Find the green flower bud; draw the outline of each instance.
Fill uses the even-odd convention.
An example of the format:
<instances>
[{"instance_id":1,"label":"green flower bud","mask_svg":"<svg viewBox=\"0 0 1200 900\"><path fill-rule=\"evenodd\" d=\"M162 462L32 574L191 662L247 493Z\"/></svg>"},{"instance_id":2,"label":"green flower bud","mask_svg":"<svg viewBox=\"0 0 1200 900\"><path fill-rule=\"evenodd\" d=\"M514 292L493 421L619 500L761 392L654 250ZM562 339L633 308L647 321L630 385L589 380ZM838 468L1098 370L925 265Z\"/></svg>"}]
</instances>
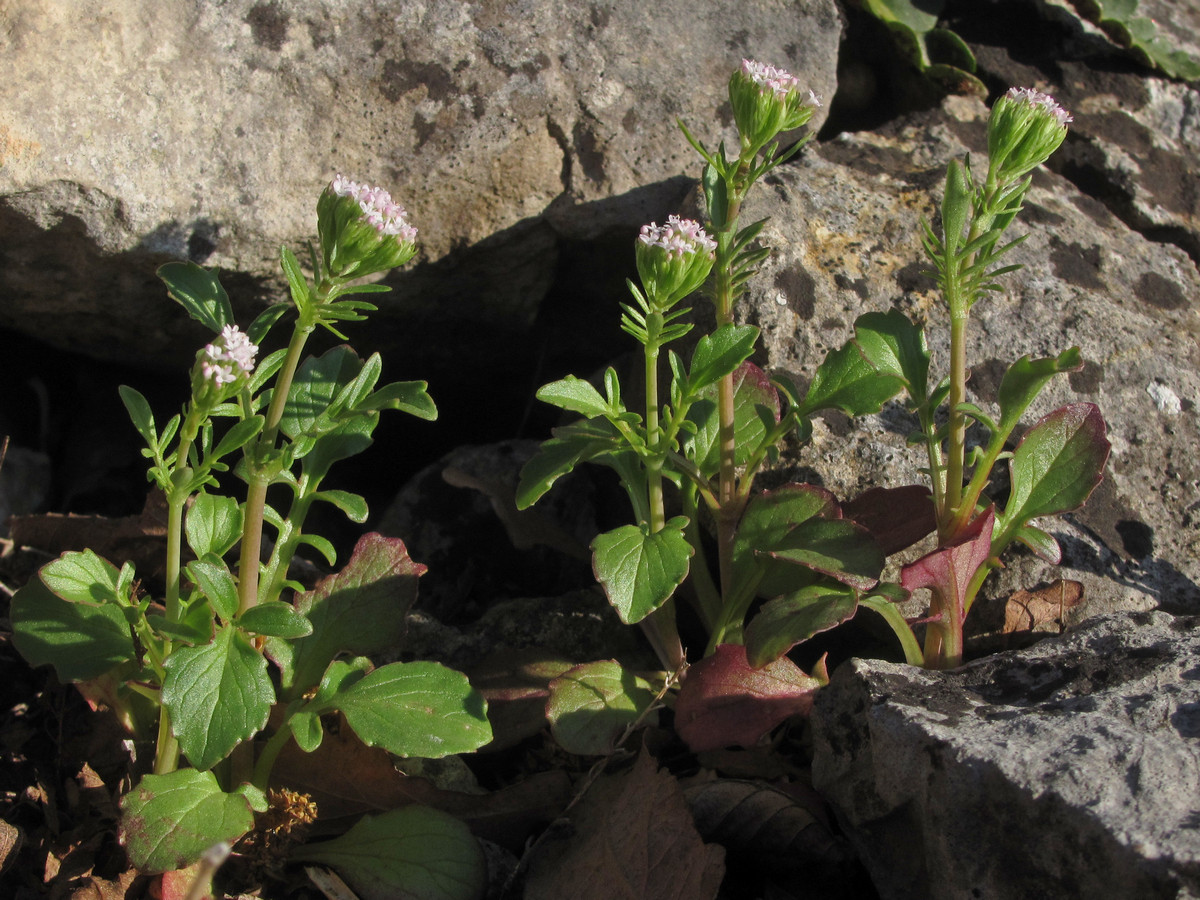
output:
<instances>
[{"instance_id":1,"label":"green flower bud","mask_svg":"<svg viewBox=\"0 0 1200 900\"><path fill-rule=\"evenodd\" d=\"M1001 184L1009 183L1023 176L1047 160L1064 140L1072 116L1048 95L1029 88L1012 88L993 105L988 125L989 178Z\"/></svg>"},{"instance_id":2,"label":"green flower bud","mask_svg":"<svg viewBox=\"0 0 1200 900\"><path fill-rule=\"evenodd\" d=\"M354 278L392 269L409 261L415 253L416 229L407 222L405 209L394 201L386 190L354 182L339 175L325 188L318 201L318 229L324 262L329 275L335 278Z\"/></svg>"},{"instance_id":3,"label":"green flower bud","mask_svg":"<svg viewBox=\"0 0 1200 900\"><path fill-rule=\"evenodd\" d=\"M672 215L665 226L658 226L654 223L643 226L636 242L636 264L648 301L652 307L660 311L666 310L701 286L707 278L715 259L716 242L709 237L697 222Z\"/></svg>"},{"instance_id":4,"label":"green flower bud","mask_svg":"<svg viewBox=\"0 0 1200 900\"><path fill-rule=\"evenodd\" d=\"M732 74L729 84L729 94L743 151L754 155L782 132L796 129L806 124L821 105L818 96L811 91L803 92L797 79L786 71L754 61L744 59L740 68Z\"/></svg>"}]
</instances>

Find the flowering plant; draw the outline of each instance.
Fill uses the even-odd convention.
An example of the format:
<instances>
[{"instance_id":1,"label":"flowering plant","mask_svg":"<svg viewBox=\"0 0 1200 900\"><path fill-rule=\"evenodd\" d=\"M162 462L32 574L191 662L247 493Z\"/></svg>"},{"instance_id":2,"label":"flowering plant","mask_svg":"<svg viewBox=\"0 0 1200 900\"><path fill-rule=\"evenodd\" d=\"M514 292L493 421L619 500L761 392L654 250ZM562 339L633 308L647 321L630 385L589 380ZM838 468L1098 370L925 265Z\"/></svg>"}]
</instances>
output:
<instances>
[{"instance_id":1,"label":"flowering plant","mask_svg":"<svg viewBox=\"0 0 1200 900\"><path fill-rule=\"evenodd\" d=\"M530 505L582 460L606 464L619 472L637 521L600 535L592 543L594 573L623 621L643 626L667 673L654 679L614 678L610 663L587 664L551 687L551 723L578 709L581 682L588 687L590 709L603 711L592 734L574 726L560 734L576 752L601 752L655 697L651 682L680 687L675 704L675 727L695 750L752 743L785 718L810 707L813 691L826 680L823 661L808 675L785 655L796 645L853 617L861 606L885 616L914 664L953 665L961 660L962 621L998 553L1016 539L1052 558L1053 540L1028 520L1079 506L1098 481L1107 453L1103 422L1091 404L1067 406L1037 423L1010 455L1004 449L1021 415L1051 376L1079 366L1077 348L1048 360L1019 360L1001 386L999 422L965 400L965 329L970 307L1011 268L996 263L1016 242L999 241L1019 211L1034 169L1062 142L1069 116L1042 93L1014 90L997 102L988 132L991 160L983 186L974 185L968 163L950 165L942 209L942 236L927 228L926 249L937 267L951 320L951 374L946 382L930 387L925 333L897 311L864 314L856 324L856 339L828 353L805 391L749 362L760 332L735 320L735 302L769 250L756 243L765 222L738 223L743 202L758 178L797 153L805 139L780 150L780 133L808 122L817 102L789 73L747 59L730 79L729 92L739 136L737 157L706 148L684 127L684 134L702 158L706 224L672 218L666 227L646 226L635 244L641 288L629 284L636 305L625 304L621 326L644 346L645 405L635 411L625 405L615 370L604 374L604 393L573 375L542 387L536 396L585 418L558 429L523 470L517 504ZM918 415L928 452L932 492L919 486L877 489L845 505L824 489L800 483L754 493L754 478L788 434L806 444L813 414L828 408L856 416L875 412L904 389ZM661 402L659 353L691 331L682 300L702 284L715 310L715 330L696 341L689 364L668 348L669 388ZM880 582L885 560L936 528L939 549L906 567L900 585ZM688 661L677 624L676 594L686 596L708 638L703 659ZM980 500L995 462L1012 455L1013 494L1003 514ZM896 602L925 587L933 592L923 652ZM964 435L968 419L990 430L992 439L982 451L968 456ZM668 518L664 486L672 485L679 514Z\"/></svg>"},{"instance_id":2,"label":"flowering plant","mask_svg":"<svg viewBox=\"0 0 1200 900\"><path fill-rule=\"evenodd\" d=\"M143 871L171 871L201 863L211 847L239 840L271 804L293 805L294 795L274 790L270 772L279 753L291 741L308 754L323 742L322 716L336 711L364 742L406 756L437 757L476 749L491 738L484 701L461 674L425 661L372 665L366 654L397 647L424 567L410 559L401 541L366 534L342 571L307 589L295 580L290 566L303 545L335 564L336 552L328 540L303 528L314 503L330 503L361 524L369 512L361 495L320 487L333 464L366 449L383 410L400 410L430 421L438 415L423 381L378 385L383 365L377 353L364 361L347 345L304 359L304 345L318 325L341 336L334 323L360 320L376 306L355 296L389 289L352 280L411 260L416 233L387 192L337 177L317 202L320 252L313 251L311 282L290 249L280 251L293 302L270 307L242 332L235 323L229 297L213 272L191 263L168 263L158 270L172 298L217 336L198 353L191 374L191 396L181 412L160 424L142 394L123 386L120 396L146 445L150 480L167 502L165 581L160 599L145 594L130 562L117 566L90 550L64 553L14 596L11 609L15 645L31 664L51 664L60 678L113 709L135 738L154 737L153 767L122 800L122 835L132 860ZM403 818L381 816L370 823L373 846L385 854L399 841L434 832L435 855L479 854L461 823L433 810L405 810ZM258 360L258 348L272 327L292 310L297 315L288 346ZM347 859L336 844L324 844L321 859L336 866ZM221 490L232 488L227 472L245 485L245 501ZM273 533L268 553L263 544L264 525Z\"/></svg>"}]
</instances>

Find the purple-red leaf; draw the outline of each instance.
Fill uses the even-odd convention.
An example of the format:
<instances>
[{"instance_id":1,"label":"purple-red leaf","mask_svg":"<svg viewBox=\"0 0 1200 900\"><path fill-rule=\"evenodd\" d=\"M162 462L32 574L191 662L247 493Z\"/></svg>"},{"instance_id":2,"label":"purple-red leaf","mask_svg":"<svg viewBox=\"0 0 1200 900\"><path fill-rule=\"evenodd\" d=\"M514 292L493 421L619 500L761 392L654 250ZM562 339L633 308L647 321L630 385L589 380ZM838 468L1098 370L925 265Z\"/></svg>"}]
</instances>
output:
<instances>
[{"instance_id":1,"label":"purple-red leaf","mask_svg":"<svg viewBox=\"0 0 1200 900\"><path fill-rule=\"evenodd\" d=\"M927 587L935 596L934 611L948 611L953 621L961 623L965 611L966 591L973 576L991 555L991 541L995 520L994 508L990 507L967 526L957 542L947 547L937 549L904 567L901 572L901 585L911 592Z\"/></svg>"},{"instance_id":2,"label":"purple-red leaf","mask_svg":"<svg viewBox=\"0 0 1200 900\"><path fill-rule=\"evenodd\" d=\"M910 546L932 532L936 527L936 514L929 489L922 485L908 485L894 488L873 487L842 506L843 515L867 529L875 539L885 556L889 556Z\"/></svg>"},{"instance_id":3,"label":"purple-red leaf","mask_svg":"<svg viewBox=\"0 0 1200 900\"><path fill-rule=\"evenodd\" d=\"M695 753L732 745L752 747L763 735L792 715L806 714L811 710L814 692L822 683L806 674L785 656L757 670L750 666L744 645L723 644L718 646L715 653L692 666L684 681L676 703L676 729Z\"/></svg>"}]
</instances>

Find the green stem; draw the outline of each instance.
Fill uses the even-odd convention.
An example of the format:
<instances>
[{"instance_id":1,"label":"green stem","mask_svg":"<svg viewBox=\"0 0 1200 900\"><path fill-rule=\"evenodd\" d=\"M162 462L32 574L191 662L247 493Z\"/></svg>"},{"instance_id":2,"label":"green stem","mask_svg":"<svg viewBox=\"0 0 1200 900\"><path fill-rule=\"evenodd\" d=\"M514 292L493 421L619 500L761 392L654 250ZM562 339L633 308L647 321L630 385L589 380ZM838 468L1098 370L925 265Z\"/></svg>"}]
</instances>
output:
<instances>
[{"instance_id":1,"label":"green stem","mask_svg":"<svg viewBox=\"0 0 1200 900\"><path fill-rule=\"evenodd\" d=\"M939 536L943 545L953 539L953 524L958 516L962 500L965 451L966 414L957 407L966 400L966 381L967 375L965 338L969 315L963 302L951 302L950 356L949 417L947 429L946 488L943 507L939 516Z\"/></svg>"},{"instance_id":2,"label":"green stem","mask_svg":"<svg viewBox=\"0 0 1200 900\"><path fill-rule=\"evenodd\" d=\"M171 729L169 713L166 707L162 706L159 711L159 725L153 773L157 775L167 774L176 770L178 766L180 755L180 750L178 742Z\"/></svg>"},{"instance_id":3,"label":"green stem","mask_svg":"<svg viewBox=\"0 0 1200 900\"><path fill-rule=\"evenodd\" d=\"M276 379L263 430L247 459L249 475L239 562L239 616L258 603L263 523L269 479L253 472L252 460L255 455L274 452L280 422L294 376L299 366L305 343L316 326L299 320L293 331L287 354Z\"/></svg>"},{"instance_id":4,"label":"green stem","mask_svg":"<svg viewBox=\"0 0 1200 900\"><path fill-rule=\"evenodd\" d=\"M921 646L899 607L894 603L884 598L869 597L860 601L860 605L869 609L880 615L898 638L908 664L919 667L924 664L924 656Z\"/></svg>"}]
</instances>

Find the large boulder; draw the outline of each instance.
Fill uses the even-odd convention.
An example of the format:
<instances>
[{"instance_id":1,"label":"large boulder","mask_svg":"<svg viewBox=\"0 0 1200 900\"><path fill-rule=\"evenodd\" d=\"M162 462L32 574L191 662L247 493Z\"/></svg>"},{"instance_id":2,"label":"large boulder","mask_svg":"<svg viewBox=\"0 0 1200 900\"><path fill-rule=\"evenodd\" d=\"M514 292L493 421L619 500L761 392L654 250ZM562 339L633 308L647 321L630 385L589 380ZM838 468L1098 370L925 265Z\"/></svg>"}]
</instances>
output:
<instances>
[{"instance_id":1,"label":"large boulder","mask_svg":"<svg viewBox=\"0 0 1200 900\"><path fill-rule=\"evenodd\" d=\"M950 672L932 672L884 662L856 660L837 669L828 687L818 693L813 714L815 787L830 801L884 900L1012 900L1101 897L1173 900L1200 896L1200 621L1152 611L1099 617L1066 637L1050 639L1023 651L995 655Z\"/></svg>"},{"instance_id":2,"label":"large boulder","mask_svg":"<svg viewBox=\"0 0 1200 900\"><path fill-rule=\"evenodd\" d=\"M684 0L583 4L558 0L325 3L320 0L91 4L41 0L0 10L0 324L92 355L166 363L194 350L198 334L165 299L153 271L164 260L185 258L226 270L242 315L285 293L277 262L281 243L298 249L315 232L315 196L336 172L386 186L406 205L421 234L421 264L401 278L401 300L388 302L369 339L402 352L411 367L466 358L486 362L513 352L508 340L526 334L554 273L559 238L587 239L615 228L626 230L673 210L695 162L675 123L683 117L702 138L716 139L728 75L745 54L788 67L819 93L832 97L841 24L834 0L691 3Z\"/></svg>"}]
</instances>

